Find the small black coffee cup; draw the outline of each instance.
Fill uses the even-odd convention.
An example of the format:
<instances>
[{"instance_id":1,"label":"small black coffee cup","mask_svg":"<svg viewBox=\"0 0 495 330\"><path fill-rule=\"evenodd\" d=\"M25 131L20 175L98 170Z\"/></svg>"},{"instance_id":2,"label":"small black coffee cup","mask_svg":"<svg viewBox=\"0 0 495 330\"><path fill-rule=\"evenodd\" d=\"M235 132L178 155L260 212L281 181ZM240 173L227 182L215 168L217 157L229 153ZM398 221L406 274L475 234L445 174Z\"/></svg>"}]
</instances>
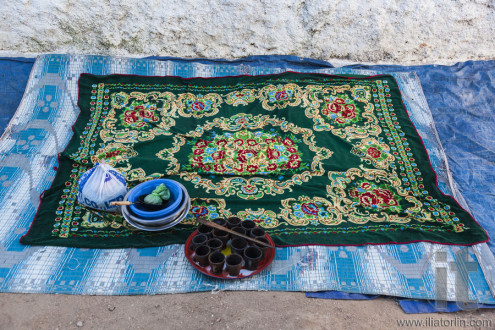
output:
<instances>
[{"instance_id":1,"label":"small black coffee cup","mask_svg":"<svg viewBox=\"0 0 495 330\"><path fill-rule=\"evenodd\" d=\"M211 234L213 230L213 228L202 224L199 226L198 226L197 230L199 234L203 234L209 236L207 237L211 237Z\"/></svg>"},{"instance_id":2,"label":"small black coffee cup","mask_svg":"<svg viewBox=\"0 0 495 330\"><path fill-rule=\"evenodd\" d=\"M243 263L243 259L241 255L237 254L231 254L226 257L225 263L226 265L226 270L229 274L231 276L238 276L242 267Z\"/></svg>"},{"instance_id":3,"label":"small black coffee cup","mask_svg":"<svg viewBox=\"0 0 495 330\"><path fill-rule=\"evenodd\" d=\"M244 250L244 254L245 268L249 270L256 270L262 257L262 253L261 249L256 246L249 246Z\"/></svg>"},{"instance_id":4,"label":"small black coffee cup","mask_svg":"<svg viewBox=\"0 0 495 330\"><path fill-rule=\"evenodd\" d=\"M208 239L208 236L204 234L197 234L192 238L190 246L191 250L195 251L196 248L201 245L205 244Z\"/></svg>"},{"instance_id":5,"label":"small black coffee cup","mask_svg":"<svg viewBox=\"0 0 495 330\"><path fill-rule=\"evenodd\" d=\"M239 217L232 216L234 217L231 217L227 218L227 224L229 229L231 229L235 227L240 226L240 225L242 221Z\"/></svg>"},{"instance_id":6,"label":"small black coffee cup","mask_svg":"<svg viewBox=\"0 0 495 330\"><path fill-rule=\"evenodd\" d=\"M249 236L252 229L256 228L256 223L254 221L250 220L245 220L241 222L241 227L245 229L247 235Z\"/></svg>"},{"instance_id":7,"label":"small black coffee cup","mask_svg":"<svg viewBox=\"0 0 495 330\"><path fill-rule=\"evenodd\" d=\"M248 243L246 239L237 237L232 239L230 244L232 253L238 254L242 256L243 256L244 250L248 245Z\"/></svg>"},{"instance_id":8,"label":"small black coffee cup","mask_svg":"<svg viewBox=\"0 0 495 330\"><path fill-rule=\"evenodd\" d=\"M258 238L264 238L265 236L265 231L262 229L258 227L251 229L250 236L257 239Z\"/></svg>"},{"instance_id":9,"label":"small black coffee cup","mask_svg":"<svg viewBox=\"0 0 495 330\"><path fill-rule=\"evenodd\" d=\"M211 272L214 274L219 274L223 271L223 267L225 263L225 255L218 251L215 251L209 255L209 264L211 268Z\"/></svg>"},{"instance_id":10,"label":"small black coffee cup","mask_svg":"<svg viewBox=\"0 0 495 330\"><path fill-rule=\"evenodd\" d=\"M213 220L213 222L223 227L227 227L227 220L223 218L217 218Z\"/></svg>"},{"instance_id":11,"label":"small black coffee cup","mask_svg":"<svg viewBox=\"0 0 495 330\"><path fill-rule=\"evenodd\" d=\"M208 266L209 262L208 258L210 254L211 250L210 249L207 245L202 245L198 247L197 247L195 251L194 260L198 262L201 267L205 267Z\"/></svg>"},{"instance_id":12,"label":"small black coffee cup","mask_svg":"<svg viewBox=\"0 0 495 330\"><path fill-rule=\"evenodd\" d=\"M227 232L222 230L216 229L212 232L212 237L215 238L219 239L222 241L223 245L222 249L224 249L225 248L230 237L230 234Z\"/></svg>"},{"instance_id":13,"label":"small black coffee cup","mask_svg":"<svg viewBox=\"0 0 495 330\"><path fill-rule=\"evenodd\" d=\"M246 230L240 226L235 226L237 227L233 227L231 230L241 234L246 235ZM238 236L232 235L234 238L234 236L236 237Z\"/></svg>"},{"instance_id":14,"label":"small black coffee cup","mask_svg":"<svg viewBox=\"0 0 495 330\"><path fill-rule=\"evenodd\" d=\"M223 248L223 243L220 239L216 238L210 238L205 244L209 246L212 253L216 251L221 251Z\"/></svg>"}]
</instances>

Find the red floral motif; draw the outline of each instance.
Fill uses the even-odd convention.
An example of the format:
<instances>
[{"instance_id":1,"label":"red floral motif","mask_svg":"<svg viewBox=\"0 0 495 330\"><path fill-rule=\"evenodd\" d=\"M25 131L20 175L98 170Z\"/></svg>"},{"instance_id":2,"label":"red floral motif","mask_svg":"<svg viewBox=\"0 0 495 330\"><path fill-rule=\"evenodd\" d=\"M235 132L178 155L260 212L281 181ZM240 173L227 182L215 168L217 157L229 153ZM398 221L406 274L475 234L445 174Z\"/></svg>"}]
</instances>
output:
<instances>
[{"instance_id":1,"label":"red floral motif","mask_svg":"<svg viewBox=\"0 0 495 330\"><path fill-rule=\"evenodd\" d=\"M250 193L255 193L257 190L256 186L251 185L247 184L248 185L244 185L243 188L244 191L249 194Z\"/></svg>"},{"instance_id":2,"label":"red floral motif","mask_svg":"<svg viewBox=\"0 0 495 330\"><path fill-rule=\"evenodd\" d=\"M286 100L289 98L289 97L286 91L284 89L283 91L279 91L275 93L275 98L277 101Z\"/></svg>"},{"instance_id":3,"label":"red floral motif","mask_svg":"<svg viewBox=\"0 0 495 330\"><path fill-rule=\"evenodd\" d=\"M341 98L337 98L335 101L329 104L327 104L327 110L328 110L333 113L336 113L341 112L342 106L340 105L345 104L345 100Z\"/></svg>"},{"instance_id":4,"label":"red floral motif","mask_svg":"<svg viewBox=\"0 0 495 330\"><path fill-rule=\"evenodd\" d=\"M354 118L356 114L355 113L355 106L351 104L346 104L343 111L342 112L342 117L347 118Z\"/></svg>"},{"instance_id":5,"label":"red floral motif","mask_svg":"<svg viewBox=\"0 0 495 330\"><path fill-rule=\"evenodd\" d=\"M299 161L291 160L286 164L287 168L295 169L299 167L301 162Z\"/></svg>"},{"instance_id":6,"label":"red floral motif","mask_svg":"<svg viewBox=\"0 0 495 330\"><path fill-rule=\"evenodd\" d=\"M258 166L254 165L248 165L246 169L249 172L253 173L257 171L258 170Z\"/></svg>"},{"instance_id":7,"label":"red floral motif","mask_svg":"<svg viewBox=\"0 0 495 330\"><path fill-rule=\"evenodd\" d=\"M222 139L216 142L217 146L223 146L228 143L226 139Z\"/></svg>"},{"instance_id":8,"label":"red floral motif","mask_svg":"<svg viewBox=\"0 0 495 330\"><path fill-rule=\"evenodd\" d=\"M373 193L369 192L365 192L359 196L360 203L366 206L378 205L380 201Z\"/></svg>"},{"instance_id":9,"label":"red floral motif","mask_svg":"<svg viewBox=\"0 0 495 330\"><path fill-rule=\"evenodd\" d=\"M251 149L247 149L245 150L240 150L238 153L238 155L237 160L238 160L245 163L246 162L248 161L247 155L251 154L253 158L257 156L258 152Z\"/></svg>"},{"instance_id":10,"label":"red floral motif","mask_svg":"<svg viewBox=\"0 0 495 330\"><path fill-rule=\"evenodd\" d=\"M330 103L330 99L326 99L326 107L321 110L322 114L327 116L331 113L338 114L340 113L340 117L335 120L340 123L346 122L342 119L351 119L356 117L356 110L354 104L346 104L344 99L338 97L336 100Z\"/></svg>"},{"instance_id":11,"label":"red floral motif","mask_svg":"<svg viewBox=\"0 0 495 330\"><path fill-rule=\"evenodd\" d=\"M277 164L270 164L267 166L267 170L272 171L273 171L277 169Z\"/></svg>"},{"instance_id":12,"label":"red floral motif","mask_svg":"<svg viewBox=\"0 0 495 330\"><path fill-rule=\"evenodd\" d=\"M112 151L106 152L104 158L106 159L110 158L114 158L118 156L121 152L121 150L114 150Z\"/></svg>"},{"instance_id":13,"label":"red floral motif","mask_svg":"<svg viewBox=\"0 0 495 330\"><path fill-rule=\"evenodd\" d=\"M212 154L212 158L215 160L217 160L224 159L225 155L225 151L224 150L220 150L220 151L215 152Z\"/></svg>"},{"instance_id":14,"label":"red floral motif","mask_svg":"<svg viewBox=\"0 0 495 330\"><path fill-rule=\"evenodd\" d=\"M280 155L280 154L276 149L268 148L267 151L267 156L269 160L276 159L278 159Z\"/></svg>"},{"instance_id":15,"label":"red floral motif","mask_svg":"<svg viewBox=\"0 0 495 330\"><path fill-rule=\"evenodd\" d=\"M241 117L241 118L236 119L235 122L238 125L242 125L247 123L248 122L246 118Z\"/></svg>"},{"instance_id":16,"label":"red floral motif","mask_svg":"<svg viewBox=\"0 0 495 330\"><path fill-rule=\"evenodd\" d=\"M393 194L389 190L381 188L372 188L370 184L366 182L363 182L360 187L368 191L363 192L357 191L360 189L352 189L348 192L351 197L359 199L360 204L367 207L372 206L387 207L398 206L398 203Z\"/></svg>"},{"instance_id":17,"label":"red floral motif","mask_svg":"<svg viewBox=\"0 0 495 330\"><path fill-rule=\"evenodd\" d=\"M194 163L193 162L192 167L198 167L205 171L209 171L211 170L211 166L209 164L199 163Z\"/></svg>"},{"instance_id":18,"label":"red floral motif","mask_svg":"<svg viewBox=\"0 0 495 330\"><path fill-rule=\"evenodd\" d=\"M394 205L398 205L397 201L393 198L393 196L391 192L385 189L374 189L373 192L375 195L382 199L382 201L386 204L391 206Z\"/></svg>"},{"instance_id":19,"label":"red floral motif","mask_svg":"<svg viewBox=\"0 0 495 330\"><path fill-rule=\"evenodd\" d=\"M365 189L369 189L371 186L371 184L367 182L363 182L361 185L361 188Z\"/></svg>"},{"instance_id":20,"label":"red floral motif","mask_svg":"<svg viewBox=\"0 0 495 330\"><path fill-rule=\"evenodd\" d=\"M380 150L377 149L373 147L370 147L367 151L368 155L369 155L374 158L376 159L380 157L381 155L381 154Z\"/></svg>"},{"instance_id":21,"label":"red floral motif","mask_svg":"<svg viewBox=\"0 0 495 330\"><path fill-rule=\"evenodd\" d=\"M190 211L191 211L192 214L197 217L202 216L204 216L208 214L208 210L206 207L202 206L193 206Z\"/></svg>"},{"instance_id":22,"label":"red floral motif","mask_svg":"<svg viewBox=\"0 0 495 330\"><path fill-rule=\"evenodd\" d=\"M205 104L203 102L199 101L195 101L191 106L191 109L194 111L203 111L205 107Z\"/></svg>"},{"instance_id":23,"label":"red floral motif","mask_svg":"<svg viewBox=\"0 0 495 330\"><path fill-rule=\"evenodd\" d=\"M214 169L217 173L218 172L222 173L225 172L226 169L225 169L224 165L220 164L216 164L214 165Z\"/></svg>"},{"instance_id":24,"label":"red floral motif","mask_svg":"<svg viewBox=\"0 0 495 330\"><path fill-rule=\"evenodd\" d=\"M355 189L351 189L349 192L349 194L352 198L353 197L357 198L359 195L359 194Z\"/></svg>"},{"instance_id":25,"label":"red floral motif","mask_svg":"<svg viewBox=\"0 0 495 330\"><path fill-rule=\"evenodd\" d=\"M143 119L148 119L153 121L157 121L159 119L154 115L153 111L150 111L143 107L145 106L136 106L135 105L134 110L128 110L124 112L124 122L128 124L132 124L140 121ZM145 121L137 124L138 127L141 127L145 125Z\"/></svg>"},{"instance_id":26,"label":"red floral motif","mask_svg":"<svg viewBox=\"0 0 495 330\"><path fill-rule=\"evenodd\" d=\"M196 148L203 148L207 146L208 145L208 141L201 139L197 141L195 145Z\"/></svg>"},{"instance_id":27,"label":"red floral motif","mask_svg":"<svg viewBox=\"0 0 495 330\"><path fill-rule=\"evenodd\" d=\"M138 117L136 112L132 110L129 110L124 112L124 122L128 124L132 124L138 121L139 121L139 117Z\"/></svg>"},{"instance_id":28,"label":"red floral motif","mask_svg":"<svg viewBox=\"0 0 495 330\"><path fill-rule=\"evenodd\" d=\"M284 145L289 146L293 146L294 144L294 143L290 138L286 137L282 142Z\"/></svg>"},{"instance_id":29,"label":"red floral motif","mask_svg":"<svg viewBox=\"0 0 495 330\"><path fill-rule=\"evenodd\" d=\"M281 136L275 133L252 132L247 130L244 130L238 133L222 135L212 134L212 138L205 138L193 143L192 153L189 157L191 167L198 169L202 172L207 172L209 168L216 172L234 174L252 175L256 173L261 173L266 174L267 172L289 170L290 172L301 167L301 154L298 150L296 143L298 140L292 136ZM222 164L221 167L215 165Z\"/></svg>"},{"instance_id":30,"label":"red floral motif","mask_svg":"<svg viewBox=\"0 0 495 330\"><path fill-rule=\"evenodd\" d=\"M316 204L314 203L302 203L301 208L301 210L305 213L309 215L316 216L318 213L318 208Z\"/></svg>"},{"instance_id":31,"label":"red floral motif","mask_svg":"<svg viewBox=\"0 0 495 330\"><path fill-rule=\"evenodd\" d=\"M249 139L246 141L249 146L255 146L259 144L255 141L257 140L251 139Z\"/></svg>"}]
</instances>

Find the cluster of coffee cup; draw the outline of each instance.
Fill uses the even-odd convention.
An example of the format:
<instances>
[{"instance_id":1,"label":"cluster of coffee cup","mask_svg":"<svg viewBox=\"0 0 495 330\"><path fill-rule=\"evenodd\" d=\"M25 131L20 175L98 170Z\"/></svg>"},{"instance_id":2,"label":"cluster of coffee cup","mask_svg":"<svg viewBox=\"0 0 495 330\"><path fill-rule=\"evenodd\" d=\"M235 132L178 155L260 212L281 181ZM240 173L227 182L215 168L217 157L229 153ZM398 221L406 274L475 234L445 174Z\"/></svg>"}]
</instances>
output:
<instances>
[{"instance_id":1,"label":"cluster of coffee cup","mask_svg":"<svg viewBox=\"0 0 495 330\"><path fill-rule=\"evenodd\" d=\"M260 261L263 259L268 248L221 230L204 225L200 225L197 230L198 232L192 239L190 247L194 252L193 259L202 267L211 266L211 274L222 274L225 265L226 272L231 276L238 276L242 268L252 271L257 269ZM226 219L222 218L218 218L212 221L222 226L268 244L265 231L257 226L255 222L248 220L243 221L237 217L230 217ZM231 254L225 256L221 251L226 248L229 243L231 250Z\"/></svg>"}]
</instances>

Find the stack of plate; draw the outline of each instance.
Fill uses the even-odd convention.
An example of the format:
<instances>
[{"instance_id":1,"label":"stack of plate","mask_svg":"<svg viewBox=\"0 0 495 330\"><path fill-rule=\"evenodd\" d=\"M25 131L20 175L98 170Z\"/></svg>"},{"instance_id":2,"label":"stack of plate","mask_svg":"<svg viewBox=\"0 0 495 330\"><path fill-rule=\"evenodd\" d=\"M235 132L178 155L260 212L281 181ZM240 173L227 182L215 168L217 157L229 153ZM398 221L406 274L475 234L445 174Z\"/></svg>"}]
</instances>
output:
<instances>
[{"instance_id":1,"label":"stack of plate","mask_svg":"<svg viewBox=\"0 0 495 330\"><path fill-rule=\"evenodd\" d=\"M167 179L156 179L139 184L128 192L124 198L124 201L130 201L135 202L140 195L144 194L148 194L158 186L163 183L169 188L171 195L169 203L167 207L158 211L148 211L141 206L135 204L127 206L121 206L121 212L126 221L132 226L139 229L147 231L161 231L173 227L182 221L188 214L191 204L191 200L185 187L181 184L175 181Z\"/></svg>"}]
</instances>

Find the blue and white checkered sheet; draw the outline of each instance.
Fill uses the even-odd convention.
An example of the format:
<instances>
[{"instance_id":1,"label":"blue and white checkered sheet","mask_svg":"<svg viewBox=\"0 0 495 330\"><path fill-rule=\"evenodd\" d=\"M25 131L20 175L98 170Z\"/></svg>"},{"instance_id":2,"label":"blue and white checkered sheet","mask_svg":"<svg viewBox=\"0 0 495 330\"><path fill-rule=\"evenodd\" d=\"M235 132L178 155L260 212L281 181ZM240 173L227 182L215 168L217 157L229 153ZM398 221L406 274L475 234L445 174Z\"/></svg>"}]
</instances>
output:
<instances>
[{"instance_id":1,"label":"blue and white checkered sheet","mask_svg":"<svg viewBox=\"0 0 495 330\"><path fill-rule=\"evenodd\" d=\"M23 246L17 242L30 225L39 204L39 195L49 187L54 177L58 153L64 149L72 135L71 128L77 117L77 79L84 72L102 75L115 73L126 74L193 77L204 77L247 74L268 74L291 70L290 66L276 68L257 63L227 63L211 64L202 62L166 61L97 56L45 55L38 58L33 68L23 99L0 144L0 292L17 292L115 295L172 293L217 290L257 290L302 291L336 290L357 293L378 294L423 299L470 300L485 303L495 303L490 289L493 257L486 244L465 248L425 243L355 247L338 247L306 246L277 249L275 260L266 270L256 276L240 281L215 280L197 272L188 262L183 253L183 244L155 248L98 250L57 247ZM407 109L428 150L432 164L438 175L440 189L449 194L454 194L462 204L460 196L449 182L445 155L438 141L431 116L418 79L414 73L395 73L395 77L401 88ZM296 71L329 73L378 74L374 71L363 71L343 68L306 70L299 67ZM467 251L465 259L458 257Z\"/></svg>"}]
</instances>

